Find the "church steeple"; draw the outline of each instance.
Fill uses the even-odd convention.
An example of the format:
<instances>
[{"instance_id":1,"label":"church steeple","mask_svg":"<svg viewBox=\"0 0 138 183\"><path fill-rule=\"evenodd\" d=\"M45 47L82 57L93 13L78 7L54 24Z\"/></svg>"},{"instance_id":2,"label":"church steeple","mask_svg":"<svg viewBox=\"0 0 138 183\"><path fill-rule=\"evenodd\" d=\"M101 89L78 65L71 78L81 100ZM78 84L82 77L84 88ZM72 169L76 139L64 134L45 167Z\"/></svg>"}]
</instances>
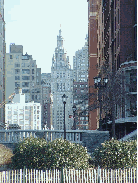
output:
<instances>
[{"instance_id":1,"label":"church steeple","mask_svg":"<svg viewBox=\"0 0 138 183\"><path fill-rule=\"evenodd\" d=\"M61 35L61 28L59 31L59 36L57 36L57 47L63 47L63 37Z\"/></svg>"}]
</instances>

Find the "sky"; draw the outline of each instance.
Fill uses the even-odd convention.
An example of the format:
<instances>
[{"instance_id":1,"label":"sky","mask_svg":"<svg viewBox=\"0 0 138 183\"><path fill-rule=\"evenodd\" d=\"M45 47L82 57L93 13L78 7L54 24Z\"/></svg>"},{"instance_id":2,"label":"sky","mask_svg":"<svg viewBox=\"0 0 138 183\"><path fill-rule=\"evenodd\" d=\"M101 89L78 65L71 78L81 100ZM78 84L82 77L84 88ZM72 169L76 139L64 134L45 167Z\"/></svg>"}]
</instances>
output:
<instances>
[{"instance_id":1,"label":"sky","mask_svg":"<svg viewBox=\"0 0 138 183\"><path fill-rule=\"evenodd\" d=\"M33 57L33 60L36 60L37 67L41 69L41 73L51 73L52 57L54 53L55 49L57 45L57 36L59 33L59 29L61 29L64 40L63 45L65 51L69 57L69 61L73 70L73 57L76 51L84 46L85 42L86 35L88 32L88 5L87 0L27 0L4 0L4 18L6 23L5 28L6 53L9 53L9 47L10 43L14 43L17 45L23 45L23 54L27 53Z\"/></svg>"}]
</instances>

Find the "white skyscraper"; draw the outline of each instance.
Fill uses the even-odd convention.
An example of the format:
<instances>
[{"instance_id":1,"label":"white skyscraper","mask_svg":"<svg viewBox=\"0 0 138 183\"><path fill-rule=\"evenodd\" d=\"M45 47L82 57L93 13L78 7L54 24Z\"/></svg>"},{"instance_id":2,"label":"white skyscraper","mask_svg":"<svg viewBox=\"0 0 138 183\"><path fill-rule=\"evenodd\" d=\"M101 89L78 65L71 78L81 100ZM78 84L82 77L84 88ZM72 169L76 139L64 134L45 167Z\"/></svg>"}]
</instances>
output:
<instances>
[{"instance_id":1,"label":"white skyscraper","mask_svg":"<svg viewBox=\"0 0 138 183\"><path fill-rule=\"evenodd\" d=\"M0 0L0 105L1 103L0 108L0 126L4 127L5 119L5 107L4 103L5 99L5 52L6 48L4 47L6 47L5 40L5 29L4 12L4 0Z\"/></svg>"},{"instance_id":2,"label":"white skyscraper","mask_svg":"<svg viewBox=\"0 0 138 183\"><path fill-rule=\"evenodd\" d=\"M59 30L59 36L57 36L57 46L55 49L55 57L54 54L52 59L51 76L51 92L53 96L53 103L52 116L52 120L53 126L55 130L63 130L64 128L64 105L62 101L62 97L64 93L67 97L68 96L65 109L65 120L66 128L67 130L71 129L71 128L73 124L73 119L68 116L73 114L72 108L73 104L73 70L71 70L71 67L69 63L69 59L68 55L66 58L66 53L64 53L63 43L63 39L61 35L61 30Z\"/></svg>"}]
</instances>

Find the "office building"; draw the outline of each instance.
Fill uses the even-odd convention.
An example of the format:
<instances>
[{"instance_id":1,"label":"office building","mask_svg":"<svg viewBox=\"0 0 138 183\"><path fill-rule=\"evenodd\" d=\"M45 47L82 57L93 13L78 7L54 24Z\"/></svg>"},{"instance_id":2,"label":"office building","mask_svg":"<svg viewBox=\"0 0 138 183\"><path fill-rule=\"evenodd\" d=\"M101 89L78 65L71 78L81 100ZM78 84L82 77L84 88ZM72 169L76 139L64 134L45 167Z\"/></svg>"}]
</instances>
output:
<instances>
[{"instance_id":1,"label":"office building","mask_svg":"<svg viewBox=\"0 0 138 183\"><path fill-rule=\"evenodd\" d=\"M15 95L11 103L7 104L5 104L5 120L6 128L7 130L12 123L12 125L14 124L19 125L21 128L21 130L41 130L41 104L39 103L34 103L34 101L29 103L25 103L25 94L23 94L21 89L20 88L19 94L15 94Z\"/></svg>"},{"instance_id":2,"label":"office building","mask_svg":"<svg viewBox=\"0 0 138 183\"><path fill-rule=\"evenodd\" d=\"M4 12L4 0L0 0L0 105L1 103L0 108L0 128L3 128L4 127L5 119L5 54L6 50L5 35L5 29Z\"/></svg>"},{"instance_id":3,"label":"office building","mask_svg":"<svg viewBox=\"0 0 138 183\"><path fill-rule=\"evenodd\" d=\"M42 115L43 113L42 120L43 128L51 129L51 120L52 116L51 111L52 106L50 105L52 105L51 96L51 73L42 73L41 75L42 91Z\"/></svg>"},{"instance_id":4,"label":"office building","mask_svg":"<svg viewBox=\"0 0 138 183\"><path fill-rule=\"evenodd\" d=\"M51 76L51 92L53 96L53 103L52 116L53 126L55 130L63 130L64 128L64 105L62 101L62 97L65 93L66 96L68 96L65 109L65 120L66 128L67 130L71 129L71 128L73 124L73 119L68 117L70 116L68 115L73 115L72 106L73 108L73 72L69 63L69 57L66 57L63 46L63 39L61 34L61 30L59 30L59 34L57 37L57 46L55 49L55 56L54 54L52 59Z\"/></svg>"},{"instance_id":5,"label":"office building","mask_svg":"<svg viewBox=\"0 0 138 183\"><path fill-rule=\"evenodd\" d=\"M73 58L73 75L74 79L73 86L73 103L76 107L75 117L76 129L88 129L88 35L86 35L86 41L84 47L81 49L75 52L75 56Z\"/></svg>"},{"instance_id":6,"label":"office building","mask_svg":"<svg viewBox=\"0 0 138 183\"><path fill-rule=\"evenodd\" d=\"M6 53L6 57L5 72L6 76L5 81L6 86L5 87L5 92L6 100L8 103L8 98L13 92L18 93L20 87L21 89L22 87L22 92L26 94L25 97L25 101L28 102L33 101L41 103L41 94L42 90L41 85L41 69L36 67L36 62L37 61L33 60L32 55L28 55L27 52L24 56L23 53L23 46L21 45L15 45L14 43L10 45L10 53Z\"/></svg>"}]
</instances>

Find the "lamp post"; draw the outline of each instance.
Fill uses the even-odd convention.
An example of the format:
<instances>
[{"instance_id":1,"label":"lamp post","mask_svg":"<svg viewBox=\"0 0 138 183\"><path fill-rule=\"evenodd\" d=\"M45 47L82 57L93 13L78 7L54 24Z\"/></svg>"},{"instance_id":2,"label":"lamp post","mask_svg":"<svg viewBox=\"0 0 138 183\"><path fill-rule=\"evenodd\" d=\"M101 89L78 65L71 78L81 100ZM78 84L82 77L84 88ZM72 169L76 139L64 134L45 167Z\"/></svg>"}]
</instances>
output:
<instances>
[{"instance_id":1,"label":"lamp post","mask_svg":"<svg viewBox=\"0 0 138 183\"><path fill-rule=\"evenodd\" d=\"M68 97L67 95L66 97L65 93L62 97L62 99L64 106L64 139L66 139L66 133L65 120L65 107L66 101Z\"/></svg>"},{"instance_id":2,"label":"lamp post","mask_svg":"<svg viewBox=\"0 0 138 183\"><path fill-rule=\"evenodd\" d=\"M77 107L76 109L76 105L73 105L72 110L73 108L74 120L74 126L73 124L74 130L76 130L76 125L75 118L75 114Z\"/></svg>"},{"instance_id":3,"label":"lamp post","mask_svg":"<svg viewBox=\"0 0 138 183\"><path fill-rule=\"evenodd\" d=\"M95 90L96 89L98 88L99 89L98 92L98 99L100 103L100 113L99 126L99 130L102 130L102 121L101 117L102 111L102 91L101 91L104 86L105 88L108 81L108 78L103 78L103 83L101 77L99 76L97 77L92 78L94 79Z\"/></svg>"}]
</instances>

